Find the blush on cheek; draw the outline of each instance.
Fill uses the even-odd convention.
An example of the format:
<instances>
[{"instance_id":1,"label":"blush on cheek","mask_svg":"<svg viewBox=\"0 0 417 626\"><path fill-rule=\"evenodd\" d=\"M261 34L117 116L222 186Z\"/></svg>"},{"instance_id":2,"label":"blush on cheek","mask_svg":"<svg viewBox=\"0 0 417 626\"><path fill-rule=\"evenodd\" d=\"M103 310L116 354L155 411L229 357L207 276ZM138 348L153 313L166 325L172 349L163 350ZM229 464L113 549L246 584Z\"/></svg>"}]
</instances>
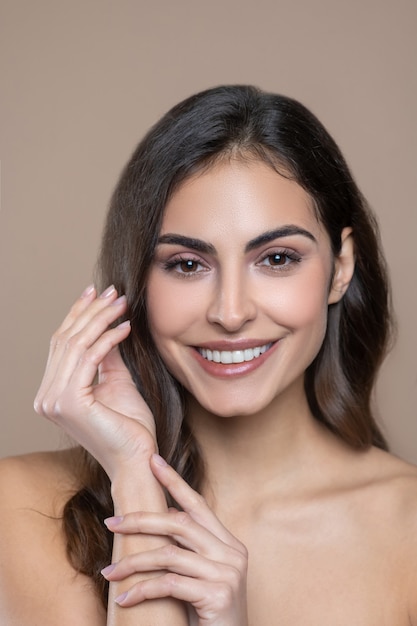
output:
<instances>
[{"instance_id":1,"label":"blush on cheek","mask_svg":"<svg viewBox=\"0 0 417 626\"><path fill-rule=\"evenodd\" d=\"M189 285L183 287L182 282L186 283L188 279L176 279L166 280L158 275L150 276L147 294L147 307L149 324L153 335L167 340L182 337L194 324L203 322L205 318L204 296L197 288L190 289Z\"/></svg>"},{"instance_id":2,"label":"blush on cheek","mask_svg":"<svg viewBox=\"0 0 417 626\"><path fill-rule=\"evenodd\" d=\"M327 324L327 317L328 305L327 300L328 296L327 291L314 289L317 283L311 281L295 291L285 294L280 294L273 305L273 308L276 312L277 323L281 322L291 328L300 328L309 325L315 325L322 323Z\"/></svg>"}]
</instances>

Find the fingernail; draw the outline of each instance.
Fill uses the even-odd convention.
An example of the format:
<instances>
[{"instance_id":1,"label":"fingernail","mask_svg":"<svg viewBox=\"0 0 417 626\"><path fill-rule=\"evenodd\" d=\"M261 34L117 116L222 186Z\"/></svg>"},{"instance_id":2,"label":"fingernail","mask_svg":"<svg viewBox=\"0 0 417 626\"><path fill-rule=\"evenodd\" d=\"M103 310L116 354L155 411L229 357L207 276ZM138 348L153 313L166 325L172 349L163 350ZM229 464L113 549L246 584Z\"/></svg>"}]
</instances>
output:
<instances>
[{"instance_id":1,"label":"fingernail","mask_svg":"<svg viewBox=\"0 0 417 626\"><path fill-rule=\"evenodd\" d=\"M80 297L83 298L85 298L89 296L93 292L95 288L94 284L91 284L84 290Z\"/></svg>"},{"instance_id":2,"label":"fingernail","mask_svg":"<svg viewBox=\"0 0 417 626\"><path fill-rule=\"evenodd\" d=\"M156 464L160 465L161 466L166 466L168 465L166 461L159 455L157 454L153 454L152 457Z\"/></svg>"},{"instance_id":3,"label":"fingernail","mask_svg":"<svg viewBox=\"0 0 417 626\"><path fill-rule=\"evenodd\" d=\"M105 577L107 576L115 569L116 565L117 564L112 564L106 567L101 570L101 574Z\"/></svg>"},{"instance_id":4,"label":"fingernail","mask_svg":"<svg viewBox=\"0 0 417 626\"><path fill-rule=\"evenodd\" d=\"M117 306L125 302L126 301L126 297L127 296L123 295L119 297L111 303L111 306Z\"/></svg>"},{"instance_id":5,"label":"fingernail","mask_svg":"<svg viewBox=\"0 0 417 626\"><path fill-rule=\"evenodd\" d=\"M100 298L106 298L113 294L115 291L115 289L114 285L112 285L110 286L100 294Z\"/></svg>"},{"instance_id":6,"label":"fingernail","mask_svg":"<svg viewBox=\"0 0 417 626\"><path fill-rule=\"evenodd\" d=\"M127 320L118 325L119 330L120 329L123 329L127 327L130 327L131 323L130 320Z\"/></svg>"},{"instance_id":7,"label":"fingernail","mask_svg":"<svg viewBox=\"0 0 417 626\"><path fill-rule=\"evenodd\" d=\"M116 603L120 604L127 598L128 594L128 592L126 592L116 597L115 600Z\"/></svg>"},{"instance_id":8,"label":"fingernail","mask_svg":"<svg viewBox=\"0 0 417 626\"><path fill-rule=\"evenodd\" d=\"M104 519L104 523L107 527L112 526L116 526L120 524L123 520L124 519L123 516L114 516L112 517L111 517Z\"/></svg>"}]
</instances>

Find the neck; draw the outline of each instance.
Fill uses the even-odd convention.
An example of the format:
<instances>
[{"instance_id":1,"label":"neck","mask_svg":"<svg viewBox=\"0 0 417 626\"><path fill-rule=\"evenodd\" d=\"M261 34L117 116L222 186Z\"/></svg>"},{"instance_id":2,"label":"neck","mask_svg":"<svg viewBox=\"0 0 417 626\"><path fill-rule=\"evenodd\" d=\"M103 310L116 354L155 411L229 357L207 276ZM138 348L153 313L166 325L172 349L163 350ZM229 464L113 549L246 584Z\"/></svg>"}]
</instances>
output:
<instances>
[{"instance_id":1,"label":"neck","mask_svg":"<svg viewBox=\"0 0 417 626\"><path fill-rule=\"evenodd\" d=\"M218 501L229 502L238 500L247 501L249 492L256 498L264 499L273 491L288 489L291 484L302 482L301 473L308 473L308 468L314 465L319 449L323 447L331 436L313 417L309 408L303 387L296 389L282 395L256 415L224 417L208 413L191 398L188 410L188 418L203 455L205 464L205 481L203 489L205 495L211 502Z\"/></svg>"}]
</instances>

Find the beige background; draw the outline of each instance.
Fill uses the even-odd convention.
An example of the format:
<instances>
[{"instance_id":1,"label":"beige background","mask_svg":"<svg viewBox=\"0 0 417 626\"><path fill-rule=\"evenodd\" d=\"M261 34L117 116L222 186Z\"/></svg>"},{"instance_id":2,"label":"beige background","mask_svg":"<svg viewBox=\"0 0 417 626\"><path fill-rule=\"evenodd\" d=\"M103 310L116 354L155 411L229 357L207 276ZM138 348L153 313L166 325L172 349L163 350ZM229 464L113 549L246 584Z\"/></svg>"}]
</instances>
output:
<instances>
[{"instance_id":1,"label":"beige background","mask_svg":"<svg viewBox=\"0 0 417 626\"><path fill-rule=\"evenodd\" d=\"M53 447L66 443L54 427L33 413L32 400L43 370L50 335L73 300L90 281L108 199L121 168L143 132L171 105L193 92L216 84L247 82L300 99L322 119L341 146L361 187L378 213L392 277L399 328L398 343L382 371L377 394L380 413L394 451L417 463L416 252L417 143L415 117L417 109L416 62L417 5L414 0L256 0L165 1L51 0L2 0L0 17L2 206L0 219L1 365L2 404L0 456Z\"/></svg>"}]
</instances>

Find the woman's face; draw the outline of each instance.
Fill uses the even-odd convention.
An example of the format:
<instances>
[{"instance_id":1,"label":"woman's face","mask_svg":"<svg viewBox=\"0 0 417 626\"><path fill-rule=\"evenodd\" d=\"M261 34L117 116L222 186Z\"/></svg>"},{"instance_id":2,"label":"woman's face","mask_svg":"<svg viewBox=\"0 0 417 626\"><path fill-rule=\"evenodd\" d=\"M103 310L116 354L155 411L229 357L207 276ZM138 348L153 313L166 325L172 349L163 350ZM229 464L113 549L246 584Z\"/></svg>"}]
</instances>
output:
<instances>
[{"instance_id":1,"label":"woman's face","mask_svg":"<svg viewBox=\"0 0 417 626\"><path fill-rule=\"evenodd\" d=\"M322 343L326 328L328 303L337 299L331 288L334 265L328 236L314 213L311 198L297 183L281 176L263 162L231 160L217 165L185 181L168 202L147 286L147 308L152 335L165 364L173 375L206 410L221 416L248 415L259 411L283 394L302 394L304 372L315 357Z\"/></svg>"}]
</instances>

